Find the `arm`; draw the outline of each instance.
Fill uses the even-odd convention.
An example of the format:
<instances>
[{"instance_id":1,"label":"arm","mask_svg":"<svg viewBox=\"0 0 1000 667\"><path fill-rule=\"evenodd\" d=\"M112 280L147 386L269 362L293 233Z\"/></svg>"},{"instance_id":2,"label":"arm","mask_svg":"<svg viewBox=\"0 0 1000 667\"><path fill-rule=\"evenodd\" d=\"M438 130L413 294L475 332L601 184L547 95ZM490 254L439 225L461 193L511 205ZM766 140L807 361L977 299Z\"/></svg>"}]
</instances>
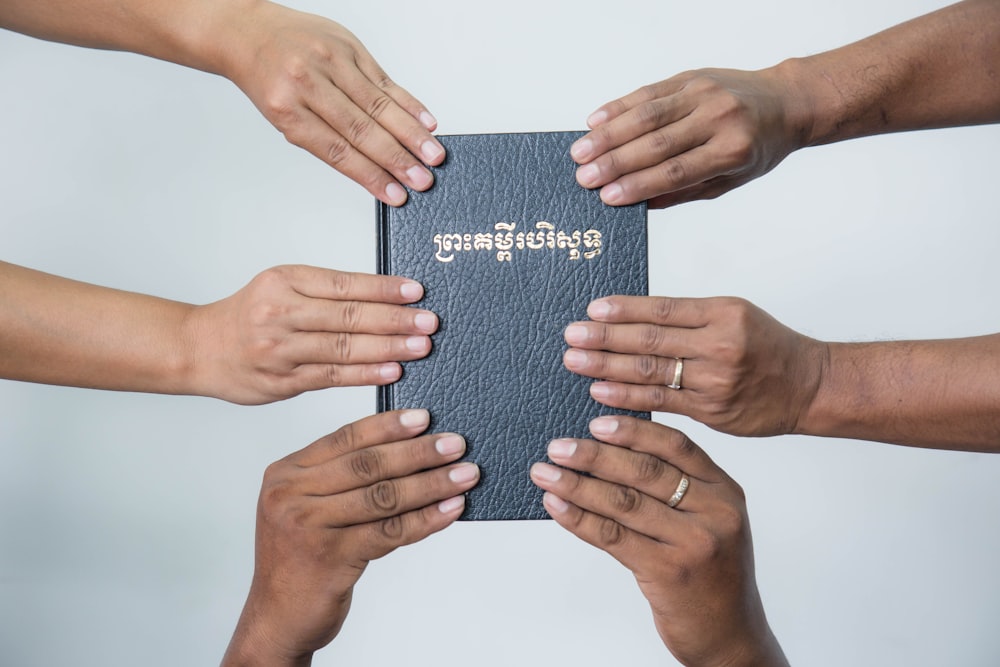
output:
<instances>
[{"instance_id":1,"label":"arm","mask_svg":"<svg viewBox=\"0 0 1000 667\"><path fill-rule=\"evenodd\" d=\"M559 524L588 543L604 550L632 571L651 608L657 630L668 649L683 664L692 667L781 667L788 663L767 621L755 579L752 541L743 490L682 433L658 424L629 417L602 417L591 421L591 431L597 440L556 440L549 444L549 457L562 468L539 462L531 470L533 482L546 491L543 501L547 511ZM678 489L683 475L688 479L687 490L673 507L667 504Z\"/></svg>"},{"instance_id":2,"label":"arm","mask_svg":"<svg viewBox=\"0 0 1000 667\"><path fill-rule=\"evenodd\" d=\"M235 294L214 304L197 306L87 284L0 262L0 378L103 389L212 396L242 404L259 404L287 398L306 391L333 386L393 383L401 375L400 361L424 357L431 349L429 334L436 330L437 318L432 313L404 306L422 298L422 286L402 278L348 273L305 266L277 267L264 272Z\"/></svg>"},{"instance_id":3,"label":"arm","mask_svg":"<svg viewBox=\"0 0 1000 667\"><path fill-rule=\"evenodd\" d=\"M464 440L455 434L419 435L428 427L429 415L424 409L385 413L355 422L272 465L266 471L258 504L254 573L249 595L222 664L227 667L257 665L279 666L310 665L313 653L328 644L339 632L349 610L354 586L369 562L441 530L458 518L464 507L464 493L478 482L479 469L472 463L454 463L465 450Z\"/></svg>"},{"instance_id":4,"label":"arm","mask_svg":"<svg viewBox=\"0 0 1000 667\"><path fill-rule=\"evenodd\" d=\"M593 398L608 405L639 410L659 410L687 415L716 429L733 435L758 436L793 433L872 440L912 446L1000 453L1000 334L949 340L864 343L827 343L806 337L782 325L756 306L736 298L685 299L617 296L594 301L587 312L594 321L573 323L564 334L571 347L563 359L569 370L603 380L590 386ZM667 388L673 380L677 357L683 359L681 390Z\"/></svg>"},{"instance_id":5,"label":"arm","mask_svg":"<svg viewBox=\"0 0 1000 667\"><path fill-rule=\"evenodd\" d=\"M601 187L601 197L607 204L622 205L649 199L651 206L661 207L698 199L714 198L766 173L799 148L881 133L996 122L1000 120L1000 3L995 0L966 0L838 49L803 58L792 59L757 72L710 68L687 72L645 87L601 107L587 119L593 131L574 144L571 154L578 163L577 180L587 188Z\"/></svg>"},{"instance_id":6,"label":"arm","mask_svg":"<svg viewBox=\"0 0 1000 667\"><path fill-rule=\"evenodd\" d=\"M432 185L432 174L421 164L441 164L445 150L429 132L437 127L435 119L420 102L392 81L354 35L335 22L263 0L219 0L212 2L189 0L8 0L0 4L0 26L45 39L98 48L127 50L225 76L243 90L263 115L293 143L301 146L357 182L386 204L401 205L407 198L401 182L416 190L425 190Z\"/></svg>"}]
</instances>

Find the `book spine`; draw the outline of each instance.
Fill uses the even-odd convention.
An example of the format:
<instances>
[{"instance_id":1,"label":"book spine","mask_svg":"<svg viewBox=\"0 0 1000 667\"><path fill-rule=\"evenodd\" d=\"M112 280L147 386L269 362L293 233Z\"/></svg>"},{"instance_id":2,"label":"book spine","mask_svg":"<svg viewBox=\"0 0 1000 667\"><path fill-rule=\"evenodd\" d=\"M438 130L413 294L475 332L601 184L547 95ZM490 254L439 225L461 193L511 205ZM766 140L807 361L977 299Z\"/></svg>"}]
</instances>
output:
<instances>
[{"instance_id":1,"label":"book spine","mask_svg":"<svg viewBox=\"0 0 1000 667\"><path fill-rule=\"evenodd\" d=\"M376 239L376 272L380 275L387 275L391 273L389 230L391 211L390 207L376 199L376 216L377 220ZM376 409L377 413L393 410L394 403L391 389L392 385L384 385L376 387Z\"/></svg>"}]
</instances>

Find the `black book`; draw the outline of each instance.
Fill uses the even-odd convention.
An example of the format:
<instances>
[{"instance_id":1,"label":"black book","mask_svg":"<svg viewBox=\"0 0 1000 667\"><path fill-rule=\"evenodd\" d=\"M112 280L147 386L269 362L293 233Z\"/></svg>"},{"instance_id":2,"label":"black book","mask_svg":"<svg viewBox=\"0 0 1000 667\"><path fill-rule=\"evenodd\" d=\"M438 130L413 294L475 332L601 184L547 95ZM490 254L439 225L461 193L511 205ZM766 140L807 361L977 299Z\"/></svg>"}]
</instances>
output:
<instances>
[{"instance_id":1,"label":"black book","mask_svg":"<svg viewBox=\"0 0 1000 667\"><path fill-rule=\"evenodd\" d=\"M530 464L545 460L547 443L557 437L589 437L588 422L597 415L629 413L604 406L589 398L590 379L571 373L562 364L564 327L586 317L586 308L593 299L614 294L646 295L648 288L646 204L615 208L602 203L598 193L578 186L568 148L582 132L439 136L448 153L445 164L434 169L435 184L427 193L412 192L403 208L378 205L378 272L412 278L424 284L425 296L418 306L434 311L441 319L429 357L405 364L401 381L378 389L378 409L425 408L431 413L431 432L456 432L466 437L469 459L481 467L481 483L469 493L463 520L547 519L539 489L529 481Z\"/></svg>"}]
</instances>

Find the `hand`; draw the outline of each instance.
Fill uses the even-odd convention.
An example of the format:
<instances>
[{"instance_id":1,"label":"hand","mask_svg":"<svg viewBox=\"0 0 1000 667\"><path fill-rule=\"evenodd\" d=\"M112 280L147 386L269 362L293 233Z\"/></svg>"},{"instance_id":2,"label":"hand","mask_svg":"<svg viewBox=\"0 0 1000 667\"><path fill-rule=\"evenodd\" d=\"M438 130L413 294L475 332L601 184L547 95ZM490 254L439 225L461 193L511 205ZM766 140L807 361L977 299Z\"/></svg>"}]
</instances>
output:
<instances>
[{"instance_id":1,"label":"hand","mask_svg":"<svg viewBox=\"0 0 1000 667\"><path fill-rule=\"evenodd\" d=\"M565 330L565 340L573 347L564 354L564 365L573 372L607 381L591 384L592 398L609 406L639 410L656 410L686 415L722 432L744 436L768 436L795 432L818 392L829 354L827 345L789 329L749 302L734 298L689 299L615 296L591 302L587 313L594 321L573 323ZM676 358L683 359L681 390L667 388L674 378Z\"/></svg>"},{"instance_id":2,"label":"hand","mask_svg":"<svg viewBox=\"0 0 1000 667\"><path fill-rule=\"evenodd\" d=\"M684 434L656 423L622 416L597 418L590 423L591 433L601 441L566 439L550 442L548 454L562 468L539 462L530 470L533 482L546 491L542 502L553 519L576 536L608 553L632 571L653 612L656 627L666 646L681 663L691 666L788 665L768 625L755 580L752 541L743 490ZM689 481L688 489L673 509L667 505L685 474Z\"/></svg>"},{"instance_id":3,"label":"hand","mask_svg":"<svg viewBox=\"0 0 1000 667\"><path fill-rule=\"evenodd\" d=\"M228 50L222 72L244 91L262 113L292 143L303 148L366 188L371 194L386 204L401 206L408 197L400 182L420 192L432 186L432 173L420 163L435 165L442 163L445 153L440 143L429 133L436 128L436 120L419 101L391 80L357 38L344 27L323 17L303 13L269 2L254 2L249 10L240 5L229 19L241 28L229 30L234 39Z\"/></svg>"},{"instance_id":4,"label":"hand","mask_svg":"<svg viewBox=\"0 0 1000 667\"><path fill-rule=\"evenodd\" d=\"M401 305L418 301L424 292L419 283L397 277L349 273L306 266L279 266L263 272L235 294L219 302L194 308L186 321L186 337L194 352L194 393L213 396L241 404L262 404L291 397L306 391L336 386L392 383L401 377L400 361L425 357L432 347L428 334L435 332L439 321L433 313Z\"/></svg>"},{"instance_id":5,"label":"hand","mask_svg":"<svg viewBox=\"0 0 1000 667\"><path fill-rule=\"evenodd\" d=\"M464 493L478 482L479 470L473 463L452 464L465 450L464 440L456 434L419 435L428 427L429 415L424 409L385 413L360 420L267 467L258 504L254 577L248 598L223 664L308 664L312 654L336 637L348 612L354 586L369 562L403 545L414 543L450 525L464 511Z\"/></svg>"},{"instance_id":6,"label":"hand","mask_svg":"<svg viewBox=\"0 0 1000 667\"><path fill-rule=\"evenodd\" d=\"M598 108L586 121L593 130L570 147L573 159L581 165L576 174L579 184L587 188L601 188L601 199L609 205L626 205L648 200L651 208L661 208L694 200L715 198L771 170L804 141L791 118L793 101L790 91L773 69L756 72L719 69L703 69L678 75L643 88Z\"/></svg>"}]
</instances>

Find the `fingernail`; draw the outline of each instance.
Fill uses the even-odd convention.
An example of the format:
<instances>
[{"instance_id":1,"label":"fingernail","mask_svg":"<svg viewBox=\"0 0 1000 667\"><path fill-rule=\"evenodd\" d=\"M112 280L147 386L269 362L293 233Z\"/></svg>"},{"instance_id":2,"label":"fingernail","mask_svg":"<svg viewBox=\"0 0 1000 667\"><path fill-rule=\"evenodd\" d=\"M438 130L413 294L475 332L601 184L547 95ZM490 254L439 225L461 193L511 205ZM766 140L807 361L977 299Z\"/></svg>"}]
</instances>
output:
<instances>
[{"instance_id":1,"label":"fingernail","mask_svg":"<svg viewBox=\"0 0 1000 667\"><path fill-rule=\"evenodd\" d=\"M400 287L400 293L403 298L409 301L418 301L423 295L423 288L420 283L413 281L406 281Z\"/></svg>"},{"instance_id":2,"label":"fingernail","mask_svg":"<svg viewBox=\"0 0 1000 667\"><path fill-rule=\"evenodd\" d=\"M589 316L593 318L604 318L611 314L613 308L609 301L602 299L594 301L590 304L587 310Z\"/></svg>"},{"instance_id":3,"label":"fingernail","mask_svg":"<svg viewBox=\"0 0 1000 667\"><path fill-rule=\"evenodd\" d=\"M561 478L562 474L561 469L546 463L539 462L533 465L530 472L532 477L543 481L552 482L556 482Z\"/></svg>"},{"instance_id":4,"label":"fingernail","mask_svg":"<svg viewBox=\"0 0 1000 667\"><path fill-rule=\"evenodd\" d=\"M426 129L430 130L434 130L437 125L437 121L435 117L428 111L425 110L420 112L418 117L420 122Z\"/></svg>"},{"instance_id":5,"label":"fingernail","mask_svg":"<svg viewBox=\"0 0 1000 667\"><path fill-rule=\"evenodd\" d=\"M412 352L424 352L428 349L429 339L425 336L411 336L406 339L405 345L408 350Z\"/></svg>"},{"instance_id":6,"label":"fingernail","mask_svg":"<svg viewBox=\"0 0 1000 667\"><path fill-rule=\"evenodd\" d=\"M396 183L389 183L385 189L385 195L391 205L396 206L400 206L406 201L407 197L406 191L401 186Z\"/></svg>"},{"instance_id":7,"label":"fingernail","mask_svg":"<svg viewBox=\"0 0 1000 667\"><path fill-rule=\"evenodd\" d=\"M414 165L405 171L412 187L419 190L423 190L430 186L433 181L432 175L423 167L419 165Z\"/></svg>"},{"instance_id":8,"label":"fingernail","mask_svg":"<svg viewBox=\"0 0 1000 667\"><path fill-rule=\"evenodd\" d=\"M566 329L564 333L564 337L567 342L572 345L579 345L585 343L588 338L588 331L587 327L581 324L571 324Z\"/></svg>"},{"instance_id":9,"label":"fingernail","mask_svg":"<svg viewBox=\"0 0 1000 667\"><path fill-rule=\"evenodd\" d=\"M400 377L401 373L401 367L396 363L387 363L379 366L378 373L383 380L394 381Z\"/></svg>"},{"instance_id":10,"label":"fingernail","mask_svg":"<svg viewBox=\"0 0 1000 667\"><path fill-rule=\"evenodd\" d=\"M565 501L549 492L546 492L543 496L543 503L547 509L559 514L563 514L568 510L569 506Z\"/></svg>"},{"instance_id":11,"label":"fingernail","mask_svg":"<svg viewBox=\"0 0 1000 667\"><path fill-rule=\"evenodd\" d=\"M573 370L583 368L587 365L588 357L587 353L576 349L570 349L565 352L564 357L564 365Z\"/></svg>"},{"instance_id":12,"label":"fingernail","mask_svg":"<svg viewBox=\"0 0 1000 667\"><path fill-rule=\"evenodd\" d=\"M444 514L450 514L461 508L463 508L465 504L465 495L461 495L446 500L439 503L438 506L439 511Z\"/></svg>"},{"instance_id":13,"label":"fingernail","mask_svg":"<svg viewBox=\"0 0 1000 667\"><path fill-rule=\"evenodd\" d=\"M599 125L607 120L608 115L606 111L602 109L594 112L587 118L587 125L592 128Z\"/></svg>"},{"instance_id":14,"label":"fingernail","mask_svg":"<svg viewBox=\"0 0 1000 667\"><path fill-rule=\"evenodd\" d=\"M450 434L438 439L434 445L439 454L446 456L453 455L464 451L465 447L465 440L461 436L454 434Z\"/></svg>"},{"instance_id":15,"label":"fingernail","mask_svg":"<svg viewBox=\"0 0 1000 667\"><path fill-rule=\"evenodd\" d=\"M432 163L436 161L444 155L444 149L440 145L433 141L427 140L421 144L421 153L424 158L425 162Z\"/></svg>"},{"instance_id":16,"label":"fingernail","mask_svg":"<svg viewBox=\"0 0 1000 667\"><path fill-rule=\"evenodd\" d=\"M613 417L604 416L593 419L590 423L589 427L592 434L605 436L610 435L617 431L619 424L617 419Z\"/></svg>"},{"instance_id":17,"label":"fingernail","mask_svg":"<svg viewBox=\"0 0 1000 667\"><path fill-rule=\"evenodd\" d=\"M590 393L593 398L600 400L609 398L611 394L610 388L605 383L595 383L590 386Z\"/></svg>"},{"instance_id":18,"label":"fingernail","mask_svg":"<svg viewBox=\"0 0 1000 667\"><path fill-rule=\"evenodd\" d=\"M593 142L587 138L583 138L574 143L571 147L570 152L572 157L579 162L589 158L593 150Z\"/></svg>"},{"instance_id":19,"label":"fingernail","mask_svg":"<svg viewBox=\"0 0 1000 667\"><path fill-rule=\"evenodd\" d=\"M432 333L436 331L438 322L437 317L435 314L428 312L420 312L415 315L414 320L416 327L420 330L428 333Z\"/></svg>"},{"instance_id":20,"label":"fingernail","mask_svg":"<svg viewBox=\"0 0 1000 667\"><path fill-rule=\"evenodd\" d=\"M449 478L453 483L460 484L466 483L475 480L479 475L479 469L477 465L472 463L465 463L451 469L448 474Z\"/></svg>"},{"instance_id":21,"label":"fingernail","mask_svg":"<svg viewBox=\"0 0 1000 667\"><path fill-rule=\"evenodd\" d=\"M407 410L400 415L399 420L401 425L408 428L420 426L427 426L429 422L429 411L422 409L417 409L415 410Z\"/></svg>"},{"instance_id":22,"label":"fingernail","mask_svg":"<svg viewBox=\"0 0 1000 667\"><path fill-rule=\"evenodd\" d=\"M557 459L555 458L568 459L573 455L577 448L577 444L575 440L569 439L557 439L550 442L548 446L547 452L550 458Z\"/></svg>"},{"instance_id":23,"label":"fingernail","mask_svg":"<svg viewBox=\"0 0 1000 667\"><path fill-rule=\"evenodd\" d=\"M601 191L600 196L603 201L608 204L618 204L623 200L624 196L623 188L618 183L613 183L604 187Z\"/></svg>"},{"instance_id":24,"label":"fingernail","mask_svg":"<svg viewBox=\"0 0 1000 667\"><path fill-rule=\"evenodd\" d=\"M576 176L578 183L585 187L590 187L596 183L600 176L600 171L597 165L593 164L588 164L579 168L576 173Z\"/></svg>"}]
</instances>

